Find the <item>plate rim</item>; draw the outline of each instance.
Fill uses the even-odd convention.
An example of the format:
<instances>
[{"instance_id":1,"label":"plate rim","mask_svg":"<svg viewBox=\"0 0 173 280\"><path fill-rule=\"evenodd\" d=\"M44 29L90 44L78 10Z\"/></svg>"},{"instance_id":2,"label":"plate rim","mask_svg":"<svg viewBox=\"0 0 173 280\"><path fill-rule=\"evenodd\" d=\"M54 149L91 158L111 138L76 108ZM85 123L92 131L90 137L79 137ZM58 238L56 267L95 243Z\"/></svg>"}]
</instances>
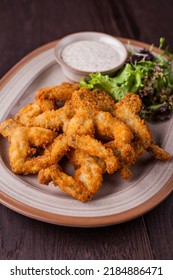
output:
<instances>
[{"instance_id":1,"label":"plate rim","mask_svg":"<svg viewBox=\"0 0 173 280\"><path fill-rule=\"evenodd\" d=\"M87 217L71 216L64 215L47 212L33 207L23 203L6 194L1 191L0 196L0 200L3 205L16 212L28 217L45 222L60 225L66 226L85 227L97 227L106 226L110 225L123 223L130 220L134 219L150 211L154 208L170 195L173 189L173 187L171 183L173 179L173 173L164 186L156 194L151 197L146 201L131 209L123 212L111 215ZM60 39L48 43L37 48L25 56L8 71L0 80L0 91L6 85L15 74L31 60L42 53L54 47ZM147 48L147 50L150 46L149 44L139 41L127 38L117 37L122 42L125 44L129 43L137 47ZM159 53L163 52L159 49L153 46L153 51Z\"/></svg>"},{"instance_id":2,"label":"plate rim","mask_svg":"<svg viewBox=\"0 0 173 280\"><path fill-rule=\"evenodd\" d=\"M83 217L75 216L69 216L58 214L47 212L33 207L23 203L7 195L2 192L2 198L3 202L2 204L12 210L18 213L33 219L48 223L65 226L78 227L100 227L107 226L115 224L120 224L134 219L139 217L144 214L145 214L153 209L158 205L170 195L172 191L172 187L171 183L173 179L173 174L168 181L161 190L149 199L143 203L129 210L116 214L104 216Z\"/></svg>"}]
</instances>

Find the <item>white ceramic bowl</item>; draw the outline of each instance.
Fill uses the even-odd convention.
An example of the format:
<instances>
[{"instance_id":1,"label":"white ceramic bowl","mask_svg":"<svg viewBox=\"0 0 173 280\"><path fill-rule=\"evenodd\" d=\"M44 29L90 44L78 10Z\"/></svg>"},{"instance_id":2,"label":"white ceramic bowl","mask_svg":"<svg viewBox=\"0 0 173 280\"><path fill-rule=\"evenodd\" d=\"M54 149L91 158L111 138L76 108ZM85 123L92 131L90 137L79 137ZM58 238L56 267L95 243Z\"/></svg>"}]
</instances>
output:
<instances>
[{"instance_id":1,"label":"white ceramic bowl","mask_svg":"<svg viewBox=\"0 0 173 280\"><path fill-rule=\"evenodd\" d=\"M102 33L96 32L80 32L78 33L74 33L66 36L60 40L55 47L54 52L55 58L62 68L62 70L67 78L73 81L78 82L83 78L88 79L90 73L101 72L99 73L112 75L125 63L128 54L125 45L118 39L110 35ZM70 48L70 53L68 52Z\"/></svg>"}]
</instances>

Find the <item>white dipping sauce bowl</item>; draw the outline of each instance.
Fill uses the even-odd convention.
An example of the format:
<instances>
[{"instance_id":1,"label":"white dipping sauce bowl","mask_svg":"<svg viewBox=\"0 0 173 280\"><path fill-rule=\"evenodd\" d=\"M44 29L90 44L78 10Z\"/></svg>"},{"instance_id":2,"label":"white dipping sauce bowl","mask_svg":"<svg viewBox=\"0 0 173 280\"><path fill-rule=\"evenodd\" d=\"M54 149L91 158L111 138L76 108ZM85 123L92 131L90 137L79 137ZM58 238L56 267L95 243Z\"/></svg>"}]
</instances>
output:
<instances>
[{"instance_id":1,"label":"white dipping sauce bowl","mask_svg":"<svg viewBox=\"0 0 173 280\"><path fill-rule=\"evenodd\" d=\"M58 63L61 67L63 72L68 79L75 82L79 82L82 78L89 79L89 74L98 72L102 74L106 74L113 75L125 62L127 58L128 54L127 50L124 44L118 39L110 35L102 33L96 32L80 32L68 35L61 39L56 45L54 51L55 58Z\"/></svg>"}]
</instances>

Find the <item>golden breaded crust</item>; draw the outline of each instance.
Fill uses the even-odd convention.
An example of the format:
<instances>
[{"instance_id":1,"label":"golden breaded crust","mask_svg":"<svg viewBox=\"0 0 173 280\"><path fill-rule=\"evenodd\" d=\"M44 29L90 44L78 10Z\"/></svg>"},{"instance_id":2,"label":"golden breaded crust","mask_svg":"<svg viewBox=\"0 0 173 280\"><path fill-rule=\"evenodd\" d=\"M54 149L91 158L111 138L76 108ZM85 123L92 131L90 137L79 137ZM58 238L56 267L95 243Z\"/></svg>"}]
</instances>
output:
<instances>
[{"instance_id":1,"label":"golden breaded crust","mask_svg":"<svg viewBox=\"0 0 173 280\"><path fill-rule=\"evenodd\" d=\"M35 101L21 108L13 119L8 119L0 124L0 133L9 140L9 159L11 168L14 173L26 175L31 174L38 174L38 179L41 184L47 184L52 183L70 196L83 202L89 201L99 190L102 184L104 173L112 174L119 170L121 178L128 179L132 176L131 167L143 154L146 151L159 160L169 160L170 156L164 149L155 144L152 134L146 122L140 118L138 114L142 104L138 95L129 93L120 101L115 104L114 99L104 91L98 90L91 91L84 88L80 89L79 84L63 83L59 85L38 90L35 97ZM70 164L74 165L74 175L68 175L63 169L63 160L64 156L68 158ZM60 107L56 102L63 102Z\"/></svg>"}]
</instances>

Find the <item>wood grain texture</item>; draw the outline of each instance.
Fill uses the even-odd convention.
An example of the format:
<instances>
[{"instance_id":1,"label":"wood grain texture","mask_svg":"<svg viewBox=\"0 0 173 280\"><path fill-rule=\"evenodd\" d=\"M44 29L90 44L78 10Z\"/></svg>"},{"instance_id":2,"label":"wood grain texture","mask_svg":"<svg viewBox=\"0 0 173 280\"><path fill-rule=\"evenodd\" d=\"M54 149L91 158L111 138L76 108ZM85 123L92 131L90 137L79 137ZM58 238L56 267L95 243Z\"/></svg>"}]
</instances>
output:
<instances>
[{"instance_id":1,"label":"wood grain texture","mask_svg":"<svg viewBox=\"0 0 173 280\"><path fill-rule=\"evenodd\" d=\"M1 253L0 255L2 259L153 259L149 240L146 231L143 219L140 218L124 224L100 228L78 228L57 226L37 221L23 216L1 206L1 231L0 235L1 245Z\"/></svg>"},{"instance_id":2,"label":"wood grain texture","mask_svg":"<svg viewBox=\"0 0 173 280\"><path fill-rule=\"evenodd\" d=\"M150 241L152 245L153 254L156 259L162 259L173 260L173 192L162 204L149 213L145 215L144 219L145 219L146 224L149 237Z\"/></svg>"},{"instance_id":3,"label":"wood grain texture","mask_svg":"<svg viewBox=\"0 0 173 280\"><path fill-rule=\"evenodd\" d=\"M164 2L164 8L162 0L153 1L143 0L135 0L131 1L125 0L52 0L0 0L0 51L1 55L0 64L0 78L16 63L27 54L36 48L44 44L60 38L70 33L82 31L96 31L105 32L114 35L138 40L157 45L161 36L164 36L171 50L173 51L173 34L171 31L173 24L173 18L172 16L173 4L172 0L168 0ZM57 226L41 222L25 217L10 210L0 204L0 259L120 259L173 259L173 195L170 195L163 203L149 213L140 218L134 220L124 224L100 228L95 228L89 229Z\"/></svg>"}]
</instances>

